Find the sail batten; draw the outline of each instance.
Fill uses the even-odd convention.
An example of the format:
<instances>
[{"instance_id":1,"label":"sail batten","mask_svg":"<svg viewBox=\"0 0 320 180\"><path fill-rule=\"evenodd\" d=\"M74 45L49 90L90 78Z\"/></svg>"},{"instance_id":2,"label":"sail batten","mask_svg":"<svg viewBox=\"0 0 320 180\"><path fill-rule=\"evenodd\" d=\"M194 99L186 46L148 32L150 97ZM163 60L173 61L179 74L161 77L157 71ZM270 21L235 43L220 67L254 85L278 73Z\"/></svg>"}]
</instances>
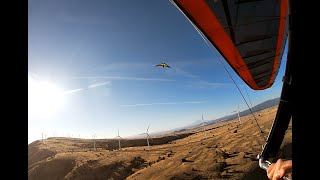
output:
<instances>
[{"instance_id":1,"label":"sail batten","mask_svg":"<svg viewBox=\"0 0 320 180\"><path fill-rule=\"evenodd\" d=\"M272 86L281 64L281 59L286 41L288 26L288 0L270 0L266 1L252 0L241 0L236 1L232 0L172 0L180 10L196 27L219 52L227 62L245 83L254 90L263 90Z\"/></svg>"}]
</instances>

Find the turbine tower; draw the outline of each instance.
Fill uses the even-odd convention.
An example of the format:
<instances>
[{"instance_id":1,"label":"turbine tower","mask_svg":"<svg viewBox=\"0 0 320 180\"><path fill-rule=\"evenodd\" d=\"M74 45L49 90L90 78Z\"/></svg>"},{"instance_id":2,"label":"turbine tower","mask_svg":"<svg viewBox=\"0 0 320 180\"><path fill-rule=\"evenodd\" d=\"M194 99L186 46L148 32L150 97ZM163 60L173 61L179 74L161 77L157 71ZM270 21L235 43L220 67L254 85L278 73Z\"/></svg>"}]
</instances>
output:
<instances>
[{"instance_id":1,"label":"turbine tower","mask_svg":"<svg viewBox=\"0 0 320 180\"><path fill-rule=\"evenodd\" d=\"M241 124L241 119L239 113L239 104L237 109L238 117L240 124L241 126L242 122Z\"/></svg>"},{"instance_id":2,"label":"turbine tower","mask_svg":"<svg viewBox=\"0 0 320 180\"><path fill-rule=\"evenodd\" d=\"M149 137L151 139L150 135L148 133L149 128L150 124L149 125L147 129L146 133L142 133L145 134L146 134L147 143L148 147L149 150L150 148L149 141Z\"/></svg>"},{"instance_id":3,"label":"turbine tower","mask_svg":"<svg viewBox=\"0 0 320 180\"><path fill-rule=\"evenodd\" d=\"M238 119L241 126L241 123L242 125L241 120L239 113L239 106L238 104L237 110L231 112L236 112L238 115Z\"/></svg>"},{"instance_id":4,"label":"turbine tower","mask_svg":"<svg viewBox=\"0 0 320 180\"><path fill-rule=\"evenodd\" d=\"M118 131L118 136L115 137L115 139L118 139L119 145L119 150L121 150L121 145L120 140L122 139L119 135L119 128Z\"/></svg>"},{"instance_id":5,"label":"turbine tower","mask_svg":"<svg viewBox=\"0 0 320 180\"><path fill-rule=\"evenodd\" d=\"M94 143L93 150L96 151L95 142L95 135L93 135Z\"/></svg>"},{"instance_id":6,"label":"turbine tower","mask_svg":"<svg viewBox=\"0 0 320 180\"><path fill-rule=\"evenodd\" d=\"M206 140L206 132L205 125L206 125L208 124L204 121L203 117L203 113L202 116L202 123L201 123L203 127L204 135Z\"/></svg>"}]
</instances>

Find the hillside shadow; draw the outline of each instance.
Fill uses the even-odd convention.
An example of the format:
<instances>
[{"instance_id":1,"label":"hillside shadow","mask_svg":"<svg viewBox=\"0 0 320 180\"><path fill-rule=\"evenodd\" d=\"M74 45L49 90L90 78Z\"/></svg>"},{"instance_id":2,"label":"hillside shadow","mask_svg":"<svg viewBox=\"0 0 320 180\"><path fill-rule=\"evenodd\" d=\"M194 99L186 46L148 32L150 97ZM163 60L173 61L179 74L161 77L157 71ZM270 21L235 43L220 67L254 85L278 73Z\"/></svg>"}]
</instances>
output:
<instances>
[{"instance_id":1,"label":"hillside shadow","mask_svg":"<svg viewBox=\"0 0 320 180\"><path fill-rule=\"evenodd\" d=\"M253 168L240 179L243 180L269 180L269 177L268 179L266 171L262 169L261 169L258 165Z\"/></svg>"}]
</instances>

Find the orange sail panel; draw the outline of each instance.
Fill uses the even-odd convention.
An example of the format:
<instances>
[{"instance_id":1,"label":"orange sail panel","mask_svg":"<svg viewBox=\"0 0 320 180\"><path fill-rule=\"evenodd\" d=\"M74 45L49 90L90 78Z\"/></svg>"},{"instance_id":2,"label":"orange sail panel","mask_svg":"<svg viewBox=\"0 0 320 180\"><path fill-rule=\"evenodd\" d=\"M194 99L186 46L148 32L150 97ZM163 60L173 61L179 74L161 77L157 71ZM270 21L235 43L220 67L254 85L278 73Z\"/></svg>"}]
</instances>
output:
<instances>
[{"instance_id":1,"label":"orange sail panel","mask_svg":"<svg viewBox=\"0 0 320 180\"><path fill-rule=\"evenodd\" d=\"M247 85L256 90L262 90L271 87L274 81L279 69L287 35L288 27L288 1L286 0L195 0L172 0L177 7L197 28L220 53L228 63L243 80Z\"/></svg>"}]
</instances>

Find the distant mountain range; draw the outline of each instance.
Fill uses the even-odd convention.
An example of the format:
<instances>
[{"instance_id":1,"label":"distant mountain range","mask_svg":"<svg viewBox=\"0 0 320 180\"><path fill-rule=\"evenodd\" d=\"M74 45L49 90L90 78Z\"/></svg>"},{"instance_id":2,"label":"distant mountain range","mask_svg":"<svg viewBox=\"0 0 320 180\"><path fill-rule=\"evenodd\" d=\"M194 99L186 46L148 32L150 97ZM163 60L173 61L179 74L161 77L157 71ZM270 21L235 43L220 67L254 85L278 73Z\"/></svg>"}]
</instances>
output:
<instances>
[{"instance_id":1,"label":"distant mountain range","mask_svg":"<svg viewBox=\"0 0 320 180\"><path fill-rule=\"evenodd\" d=\"M184 126L170 130L158 132L150 133L150 136L160 136L166 134L170 134L176 132L183 131L188 129L192 129L196 127L199 127L202 122L202 120L198 120L193 123L189 125ZM277 98L268 100L261 103L251 108L253 112L255 112L274 106L279 104L280 98L280 97ZM238 117L237 113L234 113L234 114L222 117L217 119L206 121L207 125L213 124L219 122L225 121L237 118ZM244 116L251 113L249 109L239 112L240 117L241 116ZM128 137L129 138L134 138L132 139L139 138L145 138L146 135L144 134L138 134L140 135L136 135Z\"/></svg>"},{"instance_id":2,"label":"distant mountain range","mask_svg":"<svg viewBox=\"0 0 320 180\"><path fill-rule=\"evenodd\" d=\"M280 100L280 97L277 98L268 100L261 103L251 108L252 111L255 112L271 107L279 104ZM212 124L223 121L234 119L238 117L237 113L234 113L234 114L222 117L217 119L206 121L207 125ZM189 125L182 127L174 129L174 131L179 131L183 129L191 129L199 126L202 122L201 120L198 120L193 123ZM244 116L251 113L249 109L239 112L240 117L241 116Z\"/></svg>"}]
</instances>

